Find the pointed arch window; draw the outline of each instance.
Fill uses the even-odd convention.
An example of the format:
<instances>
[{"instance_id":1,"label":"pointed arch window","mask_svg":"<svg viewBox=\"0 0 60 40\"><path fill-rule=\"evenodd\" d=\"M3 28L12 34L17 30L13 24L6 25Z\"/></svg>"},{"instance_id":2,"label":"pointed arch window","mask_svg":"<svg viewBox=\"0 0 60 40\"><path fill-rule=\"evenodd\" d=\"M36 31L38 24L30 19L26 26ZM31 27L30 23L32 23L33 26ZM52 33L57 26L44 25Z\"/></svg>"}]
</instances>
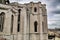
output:
<instances>
[{"instance_id":1,"label":"pointed arch window","mask_svg":"<svg viewBox=\"0 0 60 40\"><path fill-rule=\"evenodd\" d=\"M37 12L37 8L35 6L34 11L35 12Z\"/></svg>"},{"instance_id":2,"label":"pointed arch window","mask_svg":"<svg viewBox=\"0 0 60 40\"><path fill-rule=\"evenodd\" d=\"M18 24L17 31L20 32L20 15L21 9L19 9L18 12Z\"/></svg>"},{"instance_id":3,"label":"pointed arch window","mask_svg":"<svg viewBox=\"0 0 60 40\"><path fill-rule=\"evenodd\" d=\"M34 31L37 32L37 26L38 24L36 20L34 23Z\"/></svg>"},{"instance_id":4,"label":"pointed arch window","mask_svg":"<svg viewBox=\"0 0 60 40\"><path fill-rule=\"evenodd\" d=\"M0 17L0 32L3 32L4 25L4 21L5 13L3 12L1 12Z\"/></svg>"}]
</instances>

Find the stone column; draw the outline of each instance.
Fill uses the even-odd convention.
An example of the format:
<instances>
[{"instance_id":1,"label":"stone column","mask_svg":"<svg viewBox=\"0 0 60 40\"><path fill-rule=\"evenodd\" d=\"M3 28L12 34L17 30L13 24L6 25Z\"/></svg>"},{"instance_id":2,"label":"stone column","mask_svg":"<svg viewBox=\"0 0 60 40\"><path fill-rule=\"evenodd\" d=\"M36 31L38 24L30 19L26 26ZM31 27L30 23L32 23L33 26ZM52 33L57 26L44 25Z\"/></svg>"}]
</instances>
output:
<instances>
[{"instance_id":1,"label":"stone column","mask_svg":"<svg viewBox=\"0 0 60 40\"><path fill-rule=\"evenodd\" d=\"M14 16L13 26L13 30L12 37L13 35L13 40L17 40L17 24L18 20L17 22L18 16L18 12L16 12L16 14Z\"/></svg>"},{"instance_id":2,"label":"stone column","mask_svg":"<svg viewBox=\"0 0 60 40\"><path fill-rule=\"evenodd\" d=\"M32 36L30 39L30 16L32 11L28 8L27 15L26 13L27 19L27 40L31 40Z\"/></svg>"},{"instance_id":3,"label":"stone column","mask_svg":"<svg viewBox=\"0 0 60 40\"><path fill-rule=\"evenodd\" d=\"M39 22L40 28L40 40L43 40L43 33L42 29L43 31L42 26L42 13L40 13L40 15L39 19L41 20L39 20L40 24ZM40 7L40 12L41 12L42 9Z\"/></svg>"},{"instance_id":4,"label":"stone column","mask_svg":"<svg viewBox=\"0 0 60 40\"><path fill-rule=\"evenodd\" d=\"M26 19L26 15L24 18L24 40L26 40L26 39L27 31L26 33L27 28L27 24L25 23L27 23Z\"/></svg>"},{"instance_id":5,"label":"stone column","mask_svg":"<svg viewBox=\"0 0 60 40\"><path fill-rule=\"evenodd\" d=\"M29 32L30 34L29 29L30 31L29 26L30 26L29 21L29 15L30 15L27 11L27 16L26 14L27 18L27 35L26 33L27 37L27 40L31 39L29 37Z\"/></svg>"},{"instance_id":6,"label":"stone column","mask_svg":"<svg viewBox=\"0 0 60 40\"><path fill-rule=\"evenodd\" d=\"M14 15L13 27L13 34L17 34L17 25L18 13L15 14L17 15Z\"/></svg>"},{"instance_id":7,"label":"stone column","mask_svg":"<svg viewBox=\"0 0 60 40\"><path fill-rule=\"evenodd\" d=\"M5 20L4 25L4 34L6 35L10 35L10 32L11 28L10 30L11 26L11 13L10 9L6 12L5 11L6 15L5 13L5 18L4 22Z\"/></svg>"},{"instance_id":8,"label":"stone column","mask_svg":"<svg viewBox=\"0 0 60 40\"><path fill-rule=\"evenodd\" d=\"M24 9L25 10L24 13L24 40L27 40L27 16L25 6Z\"/></svg>"}]
</instances>

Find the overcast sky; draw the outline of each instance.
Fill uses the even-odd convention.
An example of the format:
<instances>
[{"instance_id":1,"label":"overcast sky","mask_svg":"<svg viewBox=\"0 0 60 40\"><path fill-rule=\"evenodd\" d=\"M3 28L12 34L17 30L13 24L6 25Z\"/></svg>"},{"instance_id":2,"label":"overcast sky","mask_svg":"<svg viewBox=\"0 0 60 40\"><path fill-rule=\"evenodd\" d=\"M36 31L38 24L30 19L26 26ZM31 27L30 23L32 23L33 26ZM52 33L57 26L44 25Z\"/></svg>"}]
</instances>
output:
<instances>
[{"instance_id":1,"label":"overcast sky","mask_svg":"<svg viewBox=\"0 0 60 40\"><path fill-rule=\"evenodd\" d=\"M47 9L48 19L48 28L53 28L57 27L60 28L60 0L10 0L10 2L14 2L25 3L32 1L36 2L40 1L45 4L47 5Z\"/></svg>"}]
</instances>

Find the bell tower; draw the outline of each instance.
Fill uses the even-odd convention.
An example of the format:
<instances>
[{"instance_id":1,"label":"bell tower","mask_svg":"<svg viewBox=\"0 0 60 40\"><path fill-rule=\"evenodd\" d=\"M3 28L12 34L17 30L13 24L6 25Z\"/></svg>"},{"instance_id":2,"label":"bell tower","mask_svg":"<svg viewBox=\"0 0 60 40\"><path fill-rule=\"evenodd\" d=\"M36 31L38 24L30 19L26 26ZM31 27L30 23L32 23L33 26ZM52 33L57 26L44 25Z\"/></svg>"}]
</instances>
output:
<instances>
[{"instance_id":1,"label":"bell tower","mask_svg":"<svg viewBox=\"0 0 60 40\"><path fill-rule=\"evenodd\" d=\"M27 7L28 8L30 12L28 13L29 15L29 40L48 40L48 36L47 31L48 30L47 27L47 17L46 8L46 4L41 4L41 2L33 3L35 2L30 2L29 6L28 4Z\"/></svg>"}]
</instances>

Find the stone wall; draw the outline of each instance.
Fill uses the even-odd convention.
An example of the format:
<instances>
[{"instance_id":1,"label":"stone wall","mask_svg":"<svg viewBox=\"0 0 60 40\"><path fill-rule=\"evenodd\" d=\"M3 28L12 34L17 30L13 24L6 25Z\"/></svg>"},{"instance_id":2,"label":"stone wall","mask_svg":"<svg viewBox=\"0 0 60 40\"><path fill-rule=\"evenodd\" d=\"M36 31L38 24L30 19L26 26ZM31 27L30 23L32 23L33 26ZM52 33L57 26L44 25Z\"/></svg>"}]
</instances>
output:
<instances>
[{"instance_id":1,"label":"stone wall","mask_svg":"<svg viewBox=\"0 0 60 40\"><path fill-rule=\"evenodd\" d=\"M45 4L41 4L41 2L36 3L32 2L26 4L22 4L16 5L18 4L12 5L6 5L0 4L1 6L0 7L4 9L0 9L0 13L3 12L5 13L5 19L4 24L4 28L3 32L0 33L1 36L0 37L5 38L8 40L47 40L48 37L47 32L47 19L46 6L45 8L46 5ZM19 21L20 25L20 32L17 32L17 28L18 14L18 9L21 9L20 18L20 23ZM11 33L11 18L12 14L14 16L13 20L14 18L13 23L13 30L12 31L14 32ZM37 32L34 31L35 27L34 28L34 23L36 20L38 24L37 27ZM34 12L34 8L36 7L37 8L37 12ZM42 23L42 22L44 22L44 27ZM44 32L43 30L44 28ZM4 8L4 6L5 6L5 7ZM27 9L28 9L28 10L27 11ZM44 16L43 17L43 15L44 15Z\"/></svg>"}]
</instances>

